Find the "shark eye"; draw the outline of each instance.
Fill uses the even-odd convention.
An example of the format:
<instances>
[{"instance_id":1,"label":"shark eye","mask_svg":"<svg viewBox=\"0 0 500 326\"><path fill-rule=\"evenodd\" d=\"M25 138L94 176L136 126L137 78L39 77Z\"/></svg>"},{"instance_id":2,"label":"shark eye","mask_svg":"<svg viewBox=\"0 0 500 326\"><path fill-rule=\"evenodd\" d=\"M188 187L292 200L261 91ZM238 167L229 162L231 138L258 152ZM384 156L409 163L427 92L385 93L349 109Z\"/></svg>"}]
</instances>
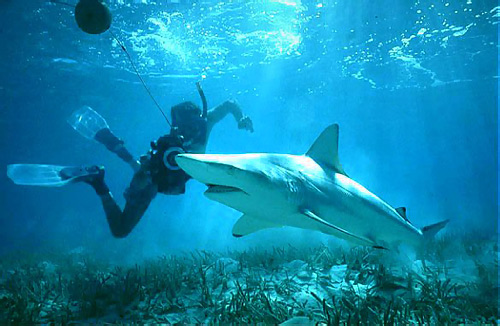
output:
<instances>
[{"instance_id":1,"label":"shark eye","mask_svg":"<svg viewBox=\"0 0 500 326\"><path fill-rule=\"evenodd\" d=\"M236 173L237 169L236 167L232 166L228 166L228 170L227 171L228 175L234 175Z\"/></svg>"}]
</instances>

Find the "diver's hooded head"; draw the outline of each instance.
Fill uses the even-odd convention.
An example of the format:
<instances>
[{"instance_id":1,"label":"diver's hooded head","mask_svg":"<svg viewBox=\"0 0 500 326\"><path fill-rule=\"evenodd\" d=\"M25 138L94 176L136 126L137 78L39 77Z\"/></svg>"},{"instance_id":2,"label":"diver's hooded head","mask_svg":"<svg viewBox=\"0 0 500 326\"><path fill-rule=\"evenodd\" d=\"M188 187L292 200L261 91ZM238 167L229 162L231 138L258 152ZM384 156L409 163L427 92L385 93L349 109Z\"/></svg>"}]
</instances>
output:
<instances>
[{"instance_id":1,"label":"diver's hooded head","mask_svg":"<svg viewBox=\"0 0 500 326\"><path fill-rule=\"evenodd\" d=\"M202 111L199 106L192 102L188 101L176 105L171 108L172 125L178 135L183 136L185 143L191 144L189 143L205 144L207 135L207 119L203 116Z\"/></svg>"},{"instance_id":2,"label":"diver's hooded head","mask_svg":"<svg viewBox=\"0 0 500 326\"><path fill-rule=\"evenodd\" d=\"M201 118L202 114L200 107L191 101L180 103L176 105L171 108L172 122L173 126L177 127L181 127L182 125L189 124L190 121Z\"/></svg>"}]
</instances>

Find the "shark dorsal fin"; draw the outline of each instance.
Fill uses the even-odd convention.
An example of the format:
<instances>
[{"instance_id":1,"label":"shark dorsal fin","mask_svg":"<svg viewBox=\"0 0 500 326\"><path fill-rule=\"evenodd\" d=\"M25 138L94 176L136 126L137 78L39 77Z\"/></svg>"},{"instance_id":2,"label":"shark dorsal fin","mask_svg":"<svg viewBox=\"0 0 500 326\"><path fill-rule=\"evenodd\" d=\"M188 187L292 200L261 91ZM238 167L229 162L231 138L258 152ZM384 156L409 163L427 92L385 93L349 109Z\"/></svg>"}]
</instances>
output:
<instances>
[{"instance_id":1,"label":"shark dorsal fin","mask_svg":"<svg viewBox=\"0 0 500 326\"><path fill-rule=\"evenodd\" d=\"M347 175L344 170L339 160L338 153L338 148L339 128L338 124L333 124L328 127L323 131L310 148L306 154L308 156L321 165L325 165L331 168L337 172L342 174Z\"/></svg>"},{"instance_id":2,"label":"shark dorsal fin","mask_svg":"<svg viewBox=\"0 0 500 326\"><path fill-rule=\"evenodd\" d=\"M395 209L398 214L405 220L410 223L411 223L409 219L407 217L407 213L406 215L407 210L406 207L399 207Z\"/></svg>"},{"instance_id":3,"label":"shark dorsal fin","mask_svg":"<svg viewBox=\"0 0 500 326\"><path fill-rule=\"evenodd\" d=\"M406 212L406 207L400 207L396 208L397 213L402 217L405 219L407 219Z\"/></svg>"}]
</instances>

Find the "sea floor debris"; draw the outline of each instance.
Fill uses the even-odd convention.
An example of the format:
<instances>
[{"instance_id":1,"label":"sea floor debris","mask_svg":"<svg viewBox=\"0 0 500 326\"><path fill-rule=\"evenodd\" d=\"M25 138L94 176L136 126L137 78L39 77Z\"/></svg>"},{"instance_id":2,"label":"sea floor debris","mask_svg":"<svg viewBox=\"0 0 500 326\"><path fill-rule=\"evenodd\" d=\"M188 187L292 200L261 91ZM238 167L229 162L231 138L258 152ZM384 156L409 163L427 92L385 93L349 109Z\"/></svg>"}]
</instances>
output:
<instances>
[{"instance_id":1,"label":"sea floor debris","mask_svg":"<svg viewBox=\"0 0 500 326\"><path fill-rule=\"evenodd\" d=\"M115 266L98 261L79 253L37 256L23 255L3 257L0 264L0 324L5 325L94 323L137 324L152 323L257 324L348 324L458 324L483 323L496 324L498 320L498 248L496 240L474 241L471 237L460 242L450 235L439 239L431 246L425 260L403 261L394 254L375 249L359 247L350 249L322 246L315 248L276 247L269 250L254 249L221 253L197 251L187 255L173 255L165 256L133 266Z\"/></svg>"}]
</instances>

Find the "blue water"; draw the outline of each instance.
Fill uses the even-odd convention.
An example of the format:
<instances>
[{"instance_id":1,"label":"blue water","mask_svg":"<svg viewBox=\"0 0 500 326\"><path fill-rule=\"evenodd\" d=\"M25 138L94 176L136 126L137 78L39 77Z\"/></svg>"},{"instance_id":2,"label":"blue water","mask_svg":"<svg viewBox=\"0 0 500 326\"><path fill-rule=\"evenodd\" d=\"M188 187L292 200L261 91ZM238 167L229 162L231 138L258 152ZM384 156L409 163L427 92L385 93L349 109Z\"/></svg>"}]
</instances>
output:
<instances>
[{"instance_id":1,"label":"blue water","mask_svg":"<svg viewBox=\"0 0 500 326\"><path fill-rule=\"evenodd\" d=\"M230 98L236 99L254 122L255 133L238 130L234 119L227 117L212 132L207 151L213 153L273 152L303 154L325 127L336 122L340 125L340 160L349 175L394 206L407 206L409 218L417 227L450 218L449 231L475 231L477 237L487 237L498 233L497 153L498 137L498 21L500 9L495 1L276 1L141 1L108 1L114 19L111 30L122 40L158 102L168 113L170 107L184 100L199 101L194 82L201 81L211 108ZM0 183L0 252L49 248L85 251L96 256L132 261L181 250L243 248L256 245L307 244L331 241L330 237L315 232L288 228L264 231L236 240L230 232L240 213L203 197L204 185L189 180L185 196L158 196L134 231L123 241L111 237L99 200L91 188L81 183L61 188L16 187L5 175L7 163L38 163L68 165L101 164L106 167L106 180L119 204L124 205L122 193L132 177L131 169L99 144L83 139L65 122L69 114L86 104L104 116L115 134L122 138L131 152L138 156L149 150L149 143L169 131L168 127L139 81L126 57L109 32L98 36L85 34L75 24L71 8L44 1L1 0L0 5L1 74L0 79Z\"/></svg>"}]
</instances>

